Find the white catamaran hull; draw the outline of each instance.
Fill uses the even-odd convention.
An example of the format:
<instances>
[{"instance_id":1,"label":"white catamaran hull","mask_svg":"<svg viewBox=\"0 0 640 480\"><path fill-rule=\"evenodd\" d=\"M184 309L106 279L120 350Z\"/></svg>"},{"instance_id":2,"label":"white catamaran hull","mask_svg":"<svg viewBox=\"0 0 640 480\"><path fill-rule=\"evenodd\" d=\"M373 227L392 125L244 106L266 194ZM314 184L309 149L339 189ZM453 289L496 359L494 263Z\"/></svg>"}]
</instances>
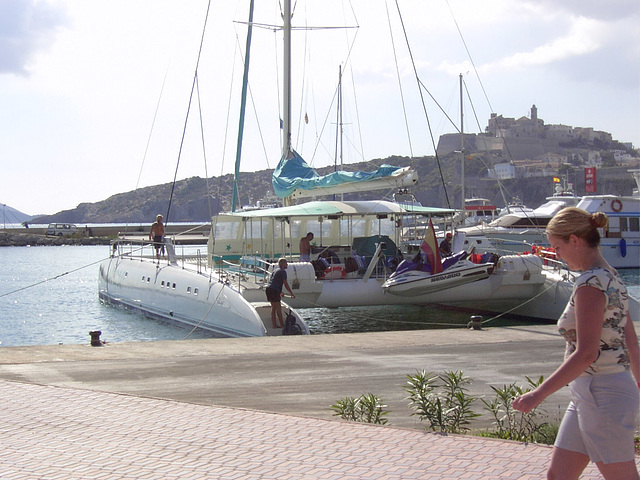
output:
<instances>
[{"instance_id":1,"label":"white catamaran hull","mask_svg":"<svg viewBox=\"0 0 640 480\"><path fill-rule=\"evenodd\" d=\"M427 293L410 296L391 295L382 288L386 278L341 278L320 280L308 275L301 274L307 265L312 268L310 264L302 262L290 263L287 271L295 296L286 301L295 308L313 308L317 307L330 308L360 306L405 305L443 305L476 312L506 313L546 320L557 320L567 304L571 293L572 283L564 279L561 275L542 265L543 260L535 255L501 257L493 272L486 278L469 283ZM248 300L263 298L265 293L262 287L244 290L244 295ZM293 275L293 266L298 274L297 281Z\"/></svg>"},{"instance_id":2,"label":"white catamaran hull","mask_svg":"<svg viewBox=\"0 0 640 480\"><path fill-rule=\"evenodd\" d=\"M253 303L249 302L234 288L211 275L174 264L157 264L151 261L127 256L115 256L101 262L99 276L99 296L101 300L140 312L150 317L177 324L203 329L222 337L238 337L276 335L281 334L281 329L271 329L270 305L264 296ZM305 334L309 333L308 328L297 313L293 311L297 323ZM288 309L288 305L283 304L283 309Z\"/></svg>"}]
</instances>

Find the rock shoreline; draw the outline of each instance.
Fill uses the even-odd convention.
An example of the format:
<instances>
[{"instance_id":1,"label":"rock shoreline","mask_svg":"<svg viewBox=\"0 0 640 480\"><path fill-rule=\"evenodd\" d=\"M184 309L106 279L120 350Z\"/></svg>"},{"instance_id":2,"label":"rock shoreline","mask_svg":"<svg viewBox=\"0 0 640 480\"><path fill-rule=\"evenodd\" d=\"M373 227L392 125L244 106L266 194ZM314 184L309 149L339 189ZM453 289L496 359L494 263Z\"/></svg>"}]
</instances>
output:
<instances>
[{"instance_id":1,"label":"rock shoreline","mask_svg":"<svg viewBox=\"0 0 640 480\"><path fill-rule=\"evenodd\" d=\"M35 234L13 233L0 233L0 247L23 246L49 246L72 245L109 245L111 239L107 237L59 237Z\"/></svg>"}]
</instances>

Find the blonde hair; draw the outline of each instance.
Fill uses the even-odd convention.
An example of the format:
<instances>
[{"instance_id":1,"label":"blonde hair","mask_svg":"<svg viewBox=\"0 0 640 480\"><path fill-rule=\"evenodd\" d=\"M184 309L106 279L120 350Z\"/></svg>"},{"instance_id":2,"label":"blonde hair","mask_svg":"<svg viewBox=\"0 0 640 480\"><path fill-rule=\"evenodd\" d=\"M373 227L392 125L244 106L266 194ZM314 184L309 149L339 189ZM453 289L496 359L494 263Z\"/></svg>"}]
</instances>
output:
<instances>
[{"instance_id":1,"label":"blonde hair","mask_svg":"<svg viewBox=\"0 0 640 480\"><path fill-rule=\"evenodd\" d=\"M584 210L574 207L566 207L554 216L546 227L546 234L561 238L566 242L571 235L575 235L579 238L585 239L588 245L593 248L597 247L600 243L600 234L597 228L606 228L608 224L608 217L602 212L596 212L592 214Z\"/></svg>"}]
</instances>

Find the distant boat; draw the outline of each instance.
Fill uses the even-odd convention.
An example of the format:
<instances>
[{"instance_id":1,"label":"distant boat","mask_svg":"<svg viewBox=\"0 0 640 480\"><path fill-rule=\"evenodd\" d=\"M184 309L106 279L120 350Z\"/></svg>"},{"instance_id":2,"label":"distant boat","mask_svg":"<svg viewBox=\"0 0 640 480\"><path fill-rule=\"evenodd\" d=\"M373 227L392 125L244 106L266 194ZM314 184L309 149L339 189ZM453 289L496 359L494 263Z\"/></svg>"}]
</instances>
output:
<instances>
[{"instance_id":1,"label":"distant boat","mask_svg":"<svg viewBox=\"0 0 640 480\"><path fill-rule=\"evenodd\" d=\"M548 247L549 243L544 232L546 226L556 213L568 206L575 206L591 213L599 211L605 213L609 218L608 229L601 229L601 250L605 259L613 268L640 268L640 196L597 195L575 196L562 193L547 198L547 202L530 212L516 212L505 215L488 224L458 229L465 234L468 247L493 248L500 254L519 253L530 250L533 245ZM638 185L640 185L640 170L630 170Z\"/></svg>"}]
</instances>

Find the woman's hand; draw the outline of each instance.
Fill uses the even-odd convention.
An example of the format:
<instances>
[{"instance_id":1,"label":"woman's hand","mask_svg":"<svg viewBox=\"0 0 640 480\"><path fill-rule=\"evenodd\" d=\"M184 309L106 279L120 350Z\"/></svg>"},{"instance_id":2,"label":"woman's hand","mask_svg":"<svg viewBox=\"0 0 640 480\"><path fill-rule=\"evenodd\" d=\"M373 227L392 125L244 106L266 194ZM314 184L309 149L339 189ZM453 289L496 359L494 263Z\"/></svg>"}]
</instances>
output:
<instances>
[{"instance_id":1,"label":"woman's hand","mask_svg":"<svg viewBox=\"0 0 640 480\"><path fill-rule=\"evenodd\" d=\"M532 390L534 391L529 392L514 399L512 404L513 408L524 413L528 413L540 405L544 399L536 390Z\"/></svg>"}]
</instances>

